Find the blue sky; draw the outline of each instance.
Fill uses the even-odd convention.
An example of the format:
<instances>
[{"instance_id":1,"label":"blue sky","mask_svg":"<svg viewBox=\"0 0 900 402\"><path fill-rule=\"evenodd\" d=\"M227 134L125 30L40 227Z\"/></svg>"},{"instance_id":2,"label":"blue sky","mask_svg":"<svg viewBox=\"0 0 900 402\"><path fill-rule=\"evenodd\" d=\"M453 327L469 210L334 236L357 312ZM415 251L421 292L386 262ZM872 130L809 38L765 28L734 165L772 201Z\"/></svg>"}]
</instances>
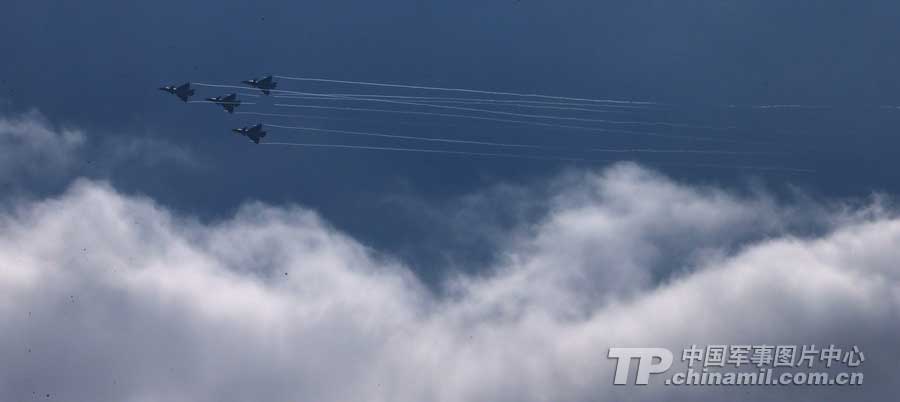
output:
<instances>
[{"instance_id":1,"label":"blue sky","mask_svg":"<svg viewBox=\"0 0 900 402\"><path fill-rule=\"evenodd\" d=\"M74 292L96 301L71 328L88 347L58 352L75 362L100 342L90 323L135 316L110 330L121 354L144 319L171 336L181 375L216 376L195 365L246 341L263 350L259 357L241 356L258 374L243 378L227 363L221 377L254 390L269 387L273 401L301 396L335 401L373 393L383 400L524 400L523 389L570 400L601 400L618 395L571 371L573 355L603 358L607 346L632 339L677 347L686 342L851 342L895 352L897 302L895 197L900 190L899 140L900 3L888 1L573 1L493 0L424 1L162 1L6 1L0 33L0 187L0 262L22 267L0 275L0 318L6 289L45 318L4 334L12 354L32 337L47 345L60 341L52 319L70 317L62 308ZM239 110L324 116L334 119L287 119L225 114L217 105L184 104L156 87L187 81L231 85L265 74L656 102L667 110L600 118L736 127L728 130L676 127L628 127L669 136L711 137L716 141L570 130L445 118L276 108L272 98L247 98ZM715 149L777 153L773 155L645 154L624 156L596 154L610 163L527 160L253 145L229 129L259 123L565 147ZM115 373L128 364L109 354L101 364L54 369L27 359L23 371L2 379L13 399L30 393L36 377L76 399L119 400L125 396L186 400L238 398L226 384L185 385L147 352L148 366L131 374L128 387L114 389L87 375L82 382L50 381L85 371ZM680 303L703 310L695 294L717 295L722 302L709 313L799 322L740 338L754 327L730 318L725 329L640 320L635 333L606 334L596 328L633 323L629 318ZM437 354L461 367L485 367L482 355L499 370L526 367L503 352L500 334L509 335L515 347L547 346L550 372L520 372L528 387L498 375L482 382L459 373L458 383L438 384L446 368L429 360L429 339L441 339ZM271 130L265 140L505 152L492 148ZM339 355L322 370L278 359L346 346L399 373L372 377L352 371L352 359ZM279 90L384 93L385 89L279 80ZM369 330L388 335L401 328L423 352L408 365L396 363L403 350L390 335L372 342ZM284 305L309 305L332 313L309 327L272 324L310 317ZM278 349L265 342L272 334L246 330L259 327L310 340ZM318 385L267 372L276 369L329 380ZM862 329L856 338L823 311L831 311ZM798 167L812 173L742 169L740 165ZM731 288L730 276L745 279L740 298L714 289ZM421 366L430 370L419 388L403 389ZM873 370L869 396L879 395L888 383ZM134 343L143 351L168 346L143 337ZM333 328L348 331L347 345L330 343ZM107 273L133 265L133 277L113 280ZM237 335L222 342L211 341L223 324ZM754 105L804 105L824 108L753 109ZM229 90L197 86L198 99ZM359 329L358 317L375 317L382 322ZM187 313L169 320L156 314L181 308ZM467 331L476 331L478 345L460 343ZM422 91L391 91L399 95L449 95ZM375 391L383 382L395 385L394 394ZM607 372L607 366L584 363L576 367ZM346 380L346 395L326 387ZM562 340L597 349L565 349ZM259 307L259 317L246 318L246 306ZM896 370L896 362L880 361L875 367ZM30 280L57 277L42 288ZM661 328L684 337L655 336ZM764 278L780 281L772 291ZM494 312L510 320L491 322Z\"/></svg>"},{"instance_id":2,"label":"blue sky","mask_svg":"<svg viewBox=\"0 0 900 402\"><path fill-rule=\"evenodd\" d=\"M181 104L154 89L161 84L187 81L229 84L266 73L602 98L651 100L677 106L674 112L640 118L740 127L728 132L668 130L679 135L707 135L773 142L758 149L788 153L778 157L689 156L641 155L633 159L649 162L791 165L815 169L814 175L751 172L731 169L662 168L673 176L696 182L741 186L751 175L780 192L786 184L829 196L865 196L873 190L895 192L898 180L892 143L900 112L880 110L876 106L897 104L895 72L900 65L894 21L900 7L888 1L861 2L851 7L840 2L747 3L702 1L685 4L643 1L622 4L588 1L567 2L566 6L531 1L393 2L161 2L147 3L95 2L16 2L6 6L2 45L13 62L0 64L0 90L9 110L38 109L57 123L87 128L96 136L114 137L128 134L151 137L193 152L206 166L127 166L115 169L92 166L84 173L110 177L124 190L148 194L177 209L212 218L225 216L244 201L295 202L318 209L337 225L384 247L401 248L411 227L377 231L405 212L384 204L382 198L400 193L435 200L459 197L495 182L528 183L553 176L574 164L349 151L252 148L227 130L257 121L507 142L514 141L581 147L738 147L742 146L627 135L587 136L572 132L480 122L354 113L280 110L276 112L363 118L365 122L268 119L226 115L214 106ZM722 111L725 104L802 104L835 106L827 111ZM305 137L320 142L408 145L412 143L318 136ZM361 88L282 82L282 89L338 91ZM275 132L269 140L301 140L302 134ZM201 97L226 91L199 87ZM243 109L274 111L262 105Z\"/></svg>"}]
</instances>

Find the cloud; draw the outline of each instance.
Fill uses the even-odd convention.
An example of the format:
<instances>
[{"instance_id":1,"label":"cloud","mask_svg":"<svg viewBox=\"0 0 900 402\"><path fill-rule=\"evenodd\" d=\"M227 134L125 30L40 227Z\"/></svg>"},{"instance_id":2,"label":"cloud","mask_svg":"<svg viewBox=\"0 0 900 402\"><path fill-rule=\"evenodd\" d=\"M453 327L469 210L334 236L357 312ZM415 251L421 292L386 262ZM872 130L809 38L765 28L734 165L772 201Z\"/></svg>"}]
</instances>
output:
<instances>
[{"instance_id":1,"label":"cloud","mask_svg":"<svg viewBox=\"0 0 900 402\"><path fill-rule=\"evenodd\" d=\"M66 169L76 160L73 156L85 142L86 138L82 131L72 128L55 127L42 115L35 110L16 116L0 116L0 182L7 185L23 176L30 177L39 177L43 175L55 175Z\"/></svg>"},{"instance_id":2,"label":"cloud","mask_svg":"<svg viewBox=\"0 0 900 402\"><path fill-rule=\"evenodd\" d=\"M0 185L17 189L39 187L46 190L56 184L61 187L76 177L83 176L107 178L117 176L126 167L133 171L140 169L157 169L161 166L191 169L203 168L205 160L184 147L153 137L153 133L138 135L121 134L107 135L87 134L85 130L70 126L55 125L36 109L25 113L0 115ZM8 194L0 194L0 202L4 197Z\"/></svg>"},{"instance_id":3,"label":"cloud","mask_svg":"<svg viewBox=\"0 0 900 402\"><path fill-rule=\"evenodd\" d=\"M573 173L550 185L559 191L543 202L545 213L496 239L498 257L488 271L449 278L438 291L422 285L410 267L341 233L303 207L247 204L228 220L206 223L176 214L146 198L123 195L103 182L80 180L60 197L24 204L0 217L0 356L4 356L4 371L0 378L0 400L27 400L33 393L63 400L170 401L517 401L720 400L821 400L826 393L862 400L883 399L893 389L900 303L900 222L890 209L876 203L861 207L784 205L762 195L742 196L719 189L688 186L628 163L599 172ZM857 344L868 352L865 386L846 389L791 387L733 389L696 387L612 387L613 362L606 357L609 346L660 346L674 349L714 343L785 344Z\"/></svg>"}]
</instances>

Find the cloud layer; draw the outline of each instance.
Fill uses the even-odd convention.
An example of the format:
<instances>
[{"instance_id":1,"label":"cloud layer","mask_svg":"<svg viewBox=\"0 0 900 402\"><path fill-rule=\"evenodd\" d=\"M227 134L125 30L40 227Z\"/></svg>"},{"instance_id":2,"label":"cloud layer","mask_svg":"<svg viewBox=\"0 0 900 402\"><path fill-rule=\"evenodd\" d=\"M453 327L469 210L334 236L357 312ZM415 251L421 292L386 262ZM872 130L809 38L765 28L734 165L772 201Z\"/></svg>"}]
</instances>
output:
<instances>
[{"instance_id":1,"label":"cloud layer","mask_svg":"<svg viewBox=\"0 0 900 402\"><path fill-rule=\"evenodd\" d=\"M207 161L202 157L185 148L162 139L149 132L142 135L99 135L89 134L84 130L52 122L36 109L23 113L0 114L0 185L5 191L0 194L0 203L8 202L10 198L30 197L37 195L61 192L73 178L82 177L121 179L130 175L139 176L157 172L160 167L197 170L205 168Z\"/></svg>"},{"instance_id":2,"label":"cloud layer","mask_svg":"<svg viewBox=\"0 0 900 402\"><path fill-rule=\"evenodd\" d=\"M75 129L54 127L36 110L16 116L0 116L0 185L8 185L24 176L28 178L38 177L48 174L55 174L69 167L75 160L74 155L84 143L86 138L82 131Z\"/></svg>"},{"instance_id":3,"label":"cloud layer","mask_svg":"<svg viewBox=\"0 0 900 402\"><path fill-rule=\"evenodd\" d=\"M865 401L888 394L896 383L900 297L900 222L885 207L845 208L781 205L763 196L738 196L721 190L682 185L634 165L622 164L601 172L571 175L554 184L560 190L545 202L547 214L497 240L498 260L488 272L458 275L436 291L423 285L403 263L360 244L303 207L248 204L228 220L206 223L175 214L149 199L124 195L104 183L80 179L58 198L24 204L0 217L0 400L30 400L35 397L80 401L510 401L721 400L817 400L826 392ZM606 358L609 346L660 346L674 349L714 343L787 344L858 344L868 353L865 386L841 389L780 388L731 390L722 388L612 387L614 362ZM794 235L796 226L816 226L815 234Z\"/></svg>"}]
</instances>

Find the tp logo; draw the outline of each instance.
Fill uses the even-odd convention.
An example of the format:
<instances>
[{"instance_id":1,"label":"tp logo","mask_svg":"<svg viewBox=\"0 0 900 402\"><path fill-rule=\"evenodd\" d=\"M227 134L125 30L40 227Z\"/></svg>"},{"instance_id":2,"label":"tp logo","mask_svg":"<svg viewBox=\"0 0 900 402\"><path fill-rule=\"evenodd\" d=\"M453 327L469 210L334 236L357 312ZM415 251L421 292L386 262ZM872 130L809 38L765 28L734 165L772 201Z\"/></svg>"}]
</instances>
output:
<instances>
[{"instance_id":1,"label":"tp logo","mask_svg":"<svg viewBox=\"0 0 900 402\"><path fill-rule=\"evenodd\" d=\"M669 369L673 361L673 355L670 350L662 348L610 348L608 354L609 359L615 358L617 361L614 383L616 385L626 385L630 366L631 360L635 358L639 359L635 383L637 385L647 385L649 382L649 374L662 373ZM654 361L655 357L659 361Z\"/></svg>"}]
</instances>

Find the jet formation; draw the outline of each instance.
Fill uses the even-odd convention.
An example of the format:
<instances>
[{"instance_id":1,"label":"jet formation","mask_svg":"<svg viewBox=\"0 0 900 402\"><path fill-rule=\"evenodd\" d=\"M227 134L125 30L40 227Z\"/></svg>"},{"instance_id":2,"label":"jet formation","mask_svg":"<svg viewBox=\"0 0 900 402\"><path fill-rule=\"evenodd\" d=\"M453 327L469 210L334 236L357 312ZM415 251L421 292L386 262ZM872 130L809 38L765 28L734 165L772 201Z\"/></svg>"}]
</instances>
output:
<instances>
[{"instance_id":1,"label":"jet formation","mask_svg":"<svg viewBox=\"0 0 900 402\"><path fill-rule=\"evenodd\" d=\"M221 106L227 112L233 114L236 108L242 104L236 93L206 98L205 101ZM157 89L164 91L176 96L183 102L188 103L191 97L195 95L195 91L191 86L190 81L180 85L166 85ZM232 131L248 138L256 144L259 144L261 140L266 134L261 123L256 125L237 128L233 129ZM241 81L243 83L261 90L265 95L269 95L271 91L275 89L277 85L272 76L268 75L260 78Z\"/></svg>"},{"instance_id":2,"label":"jet formation","mask_svg":"<svg viewBox=\"0 0 900 402\"><path fill-rule=\"evenodd\" d=\"M234 109L239 106L240 106L241 102L237 98L237 94L231 92L231 94L208 98L205 99L208 101L217 104L221 106L229 113L234 113Z\"/></svg>"},{"instance_id":3,"label":"jet formation","mask_svg":"<svg viewBox=\"0 0 900 402\"><path fill-rule=\"evenodd\" d=\"M243 90L194 101L190 99L196 94L190 82L164 86L157 89L174 95L184 103L208 103L217 105L230 114L301 118L310 116L236 111L239 106L257 104L253 102L243 103L239 96L260 98L270 96L280 102L284 99L304 99L353 102L374 102L416 107L411 110L396 108L379 108L278 103L273 102L272 106L399 114L498 122L561 129L639 135L696 141L720 141L732 143L761 144L765 142L749 141L717 135L684 135L675 130L734 130L738 127L713 126L666 120L647 120L643 117L630 120L589 117L584 113L623 114L668 112L674 105L640 100L575 98L537 94L399 84L386 82L365 82L317 78L267 75L241 81L241 85L210 84L195 82L194 86ZM266 145L275 145L313 148L354 149L486 157L569 161L608 161L590 158L593 153L618 153L754 155L776 154L757 150L658 148L582 148L470 140L429 136L396 135L387 133L268 124L270 129L388 138L407 141L427 141L431 143L464 144L502 148L531 149L528 153L477 152L458 149L338 144L283 142L266 141ZM406 96L407 92L347 94L343 93L310 93L277 89L276 77L280 80L324 82L346 85L387 87L421 91L463 92L480 96ZM262 144L267 134L262 123L230 129L256 144ZM773 166L754 166L743 165L734 167L811 173L811 169ZM747 109L820 108L815 105L773 105L748 105ZM521 109L543 109L577 111L579 115L551 112L529 112ZM733 167L725 164L705 163L701 164L678 163L679 166L714 167ZM639 130L638 126L655 126L653 131ZM422 107L454 111L424 111ZM552 151L552 154L535 154L539 150ZM490 107L473 106L482 104L494 105ZM561 156L562 151L572 152ZM330 118L322 116L311 116L317 118Z\"/></svg>"},{"instance_id":4,"label":"jet formation","mask_svg":"<svg viewBox=\"0 0 900 402\"><path fill-rule=\"evenodd\" d=\"M259 144L261 139L266 136L266 132L262 130L263 126L262 124L258 124L254 126L249 126L238 128L233 129L232 131L239 134L247 137L255 143Z\"/></svg>"},{"instance_id":5,"label":"jet formation","mask_svg":"<svg viewBox=\"0 0 900 402\"><path fill-rule=\"evenodd\" d=\"M246 84L259 89L266 95L270 95L270 91L276 89L277 83L273 79L273 75L269 75L257 79L253 79L242 81L242 83Z\"/></svg>"},{"instance_id":6,"label":"jet formation","mask_svg":"<svg viewBox=\"0 0 900 402\"><path fill-rule=\"evenodd\" d=\"M187 103L190 97L194 95L195 91L190 87L190 83L185 83L180 86L170 85L158 88L160 90L165 91L171 94L175 95L184 102Z\"/></svg>"}]
</instances>

